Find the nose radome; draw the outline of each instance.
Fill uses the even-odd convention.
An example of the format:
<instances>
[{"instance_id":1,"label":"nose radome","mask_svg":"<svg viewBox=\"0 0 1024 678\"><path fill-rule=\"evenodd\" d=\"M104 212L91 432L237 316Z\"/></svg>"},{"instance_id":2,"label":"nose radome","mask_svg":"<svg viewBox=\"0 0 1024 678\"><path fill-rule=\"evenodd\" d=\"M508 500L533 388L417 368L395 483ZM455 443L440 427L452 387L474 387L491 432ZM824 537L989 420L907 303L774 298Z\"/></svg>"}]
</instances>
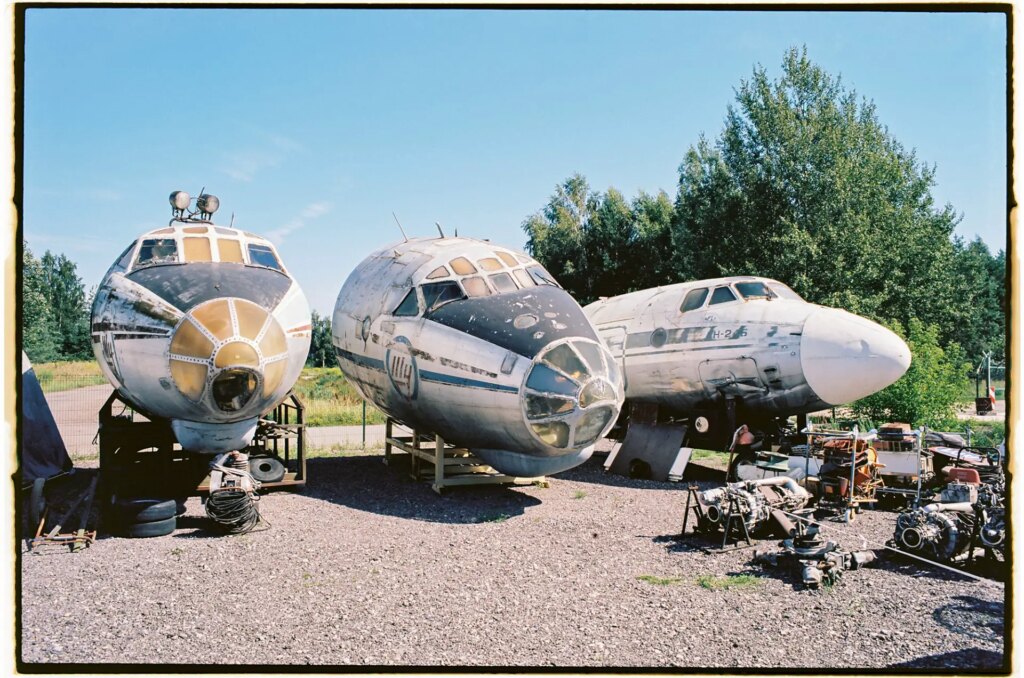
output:
<instances>
[{"instance_id":1,"label":"nose radome","mask_svg":"<svg viewBox=\"0 0 1024 678\"><path fill-rule=\"evenodd\" d=\"M911 362L910 348L899 336L877 323L839 309L821 308L812 313L805 323L801 339L801 363L805 379L808 385L820 399L831 405L845 404L870 395L894 383L907 371Z\"/></svg>"}]
</instances>

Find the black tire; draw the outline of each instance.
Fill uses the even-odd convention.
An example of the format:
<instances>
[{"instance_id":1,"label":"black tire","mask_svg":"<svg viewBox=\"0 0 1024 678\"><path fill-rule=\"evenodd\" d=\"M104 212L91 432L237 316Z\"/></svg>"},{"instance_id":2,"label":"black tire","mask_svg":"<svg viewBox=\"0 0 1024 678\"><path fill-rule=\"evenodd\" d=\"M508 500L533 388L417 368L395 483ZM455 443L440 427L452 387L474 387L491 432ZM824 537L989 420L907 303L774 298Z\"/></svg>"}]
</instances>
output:
<instances>
[{"instance_id":1,"label":"black tire","mask_svg":"<svg viewBox=\"0 0 1024 678\"><path fill-rule=\"evenodd\" d=\"M158 522L173 518L177 515L177 502L173 499L151 498L118 498L115 502L114 509L117 519L126 524Z\"/></svg>"},{"instance_id":2,"label":"black tire","mask_svg":"<svg viewBox=\"0 0 1024 678\"><path fill-rule=\"evenodd\" d=\"M38 527L43 514L46 508L46 501L43 492L46 480L43 478L36 478L33 482L30 498L29 509L29 529L34 534Z\"/></svg>"},{"instance_id":3,"label":"black tire","mask_svg":"<svg viewBox=\"0 0 1024 678\"><path fill-rule=\"evenodd\" d=\"M122 531L125 536L131 538L143 538L163 536L173 533L176 528L176 517L172 515L171 517L163 520L130 524L125 525ZM172 507L175 502L171 501Z\"/></svg>"},{"instance_id":4,"label":"black tire","mask_svg":"<svg viewBox=\"0 0 1024 678\"><path fill-rule=\"evenodd\" d=\"M262 483L270 483L277 482L283 479L286 473L286 469L283 463L274 457L257 457L249 459L249 471L253 478Z\"/></svg>"},{"instance_id":5,"label":"black tire","mask_svg":"<svg viewBox=\"0 0 1024 678\"><path fill-rule=\"evenodd\" d=\"M176 505L175 516L181 516L187 512L186 501L187 503L187 497L181 498L175 500Z\"/></svg>"}]
</instances>

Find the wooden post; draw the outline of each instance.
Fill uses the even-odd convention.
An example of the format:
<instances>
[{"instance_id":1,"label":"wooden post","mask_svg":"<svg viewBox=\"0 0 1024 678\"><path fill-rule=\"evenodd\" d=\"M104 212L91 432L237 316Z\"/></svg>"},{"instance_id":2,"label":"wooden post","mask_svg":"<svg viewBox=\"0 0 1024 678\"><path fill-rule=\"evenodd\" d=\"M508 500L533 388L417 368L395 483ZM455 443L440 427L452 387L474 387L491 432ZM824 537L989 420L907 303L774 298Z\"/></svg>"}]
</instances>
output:
<instances>
[{"instance_id":1,"label":"wooden post","mask_svg":"<svg viewBox=\"0 0 1024 678\"><path fill-rule=\"evenodd\" d=\"M434 485L434 489L440 493L441 488L443 484L445 466L444 455L444 441L441 436L435 434L435 462Z\"/></svg>"},{"instance_id":2,"label":"wooden post","mask_svg":"<svg viewBox=\"0 0 1024 678\"><path fill-rule=\"evenodd\" d=\"M384 461L385 465L390 465L392 451L392 447L390 441L393 434L393 422L391 418L387 416L385 426L385 434Z\"/></svg>"}]
</instances>

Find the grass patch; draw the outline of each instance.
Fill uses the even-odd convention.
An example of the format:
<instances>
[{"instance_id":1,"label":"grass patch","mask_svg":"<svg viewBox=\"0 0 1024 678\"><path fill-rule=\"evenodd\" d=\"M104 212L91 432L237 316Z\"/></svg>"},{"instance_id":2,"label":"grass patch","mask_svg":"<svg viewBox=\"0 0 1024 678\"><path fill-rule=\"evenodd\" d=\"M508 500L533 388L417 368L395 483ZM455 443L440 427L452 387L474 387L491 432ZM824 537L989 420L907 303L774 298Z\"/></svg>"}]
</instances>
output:
<instances>
[{"instance_id":1,"label":"grass patch","mask_svg":"<svg viewBox=\"0 0 1024 678\"><path fill-rule=\"evenodd\" d=\"M669 586L681 582L683 579L676 577L660 577L652 575L638 575L636 579L653 585L662 586Z\"/></svg>"},{"instance_id":2,"label":"grass patch","mask_svg":"<svg viewBox=\"0 0 1024 678\"><path fill-rule=\"evenodd\" d=\"M760 579L754 575L746 574L728 575L723 577L719 577L712 575L702 575L697 578L697 582L701 587L711 590L722 590L748 588L757 587L760 583Z\"/></svg>"},{"instance_id":3,"label":"grass patch","mask_svg":"<svg viewBox=\"0 0 1024 678\"><path fill-rule=\"evenodd\" d=\"M307 426L358 425L362 423L362 412L363 400L356 390L347 380L338 368L317 368L305 367L302 372L293 389L305 406L305 422ZM385 415L368 402L366 409L366 424L381 424L385 422Z\"/></svg>"},{"instance_id":4,"label":"grass patch","mask_svg":"<svg viewBox=\"0 0 1024 678\"><path fill-rule=\"evenodd\" d=\"M574 500L575 499L581 499L587 496L586 492L582 490L576 490L573 495Z\"/></svg>"},{"instance_id":5,"label":"grass patch","mask_svg":"<svg viewBox=\"0 0 1024 678\"><path fill-rule=\"evenodd\" d=\"M44 393L51 393L71 390L88 386L103 385L108 384L107 380L103 375L97 362L93 361L75 361L55 362L34 364L33 369L37 379Z\"/></svg>"},{"instance_id":6,"label":"grass patch","mask_svg":"<svg viewBox=\"0 0 1024 678\"><path fill-rule=\"evenodd\" d=\"M328 447L307 448L307 458L321 458L354 457L372 455L382 455L384 450L384 442L377 443L368 443L364 449L360 443L337 443L333 444Z\"/></svg>"},{"instance_id":7,"label":"grass patch","mask_svg":"<svg viewBox=\"0 0 1024 678\"><path fill-rule=\"evenodd\" d=\"M478 522L483 523L501 523L507 521L511 516L505 513L498 514L494 514L482 516L478 519Z\"/></svg>"},{"instance_id":8,"label":"grass patch","mask_svg":"<svg viewBox=\"0 0 1024 678\"><path fill-rule=\"evenodd\" d=\"M701 449L693 449L690 459L691 461L700 460L719 459L726 455L725 453Z\"/></svg>"}]
</instances>

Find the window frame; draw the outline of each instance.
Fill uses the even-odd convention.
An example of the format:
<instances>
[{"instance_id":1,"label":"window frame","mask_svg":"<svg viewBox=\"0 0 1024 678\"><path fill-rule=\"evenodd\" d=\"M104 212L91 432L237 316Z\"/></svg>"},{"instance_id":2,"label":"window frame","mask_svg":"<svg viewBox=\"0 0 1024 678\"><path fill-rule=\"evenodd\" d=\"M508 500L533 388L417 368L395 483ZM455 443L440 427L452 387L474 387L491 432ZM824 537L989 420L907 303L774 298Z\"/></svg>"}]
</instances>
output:
<instances>
[{"instance_id":1,"label":"window frame","mask_svg":"<svg viewBox=\"0 0 1024 678\"><path fill-rule=\"evenodd\" d=\"M714 305L720 305L739 301L739 297L736 291L732 287L731 285L722 285L714 288L713 292L707 302L707 307ZM714 300L715 295L721 290L723 289L728 291L732 298L727 300L717 301Z\"/></svg>"},{"instance_id":2,"label":"window frame","mask_svg":"<svg viewBox=\"0 0 1024 678\"><path fill-rule=\"evenodd\" d=\"M709 287L701 287L688 290L679 308L680 313L686 313L698 310L706 305L711 295L711 291ZM699 303L691 308L685 308L688 299L695 293L704 292Z\"/></svg>"}]
</instances>

